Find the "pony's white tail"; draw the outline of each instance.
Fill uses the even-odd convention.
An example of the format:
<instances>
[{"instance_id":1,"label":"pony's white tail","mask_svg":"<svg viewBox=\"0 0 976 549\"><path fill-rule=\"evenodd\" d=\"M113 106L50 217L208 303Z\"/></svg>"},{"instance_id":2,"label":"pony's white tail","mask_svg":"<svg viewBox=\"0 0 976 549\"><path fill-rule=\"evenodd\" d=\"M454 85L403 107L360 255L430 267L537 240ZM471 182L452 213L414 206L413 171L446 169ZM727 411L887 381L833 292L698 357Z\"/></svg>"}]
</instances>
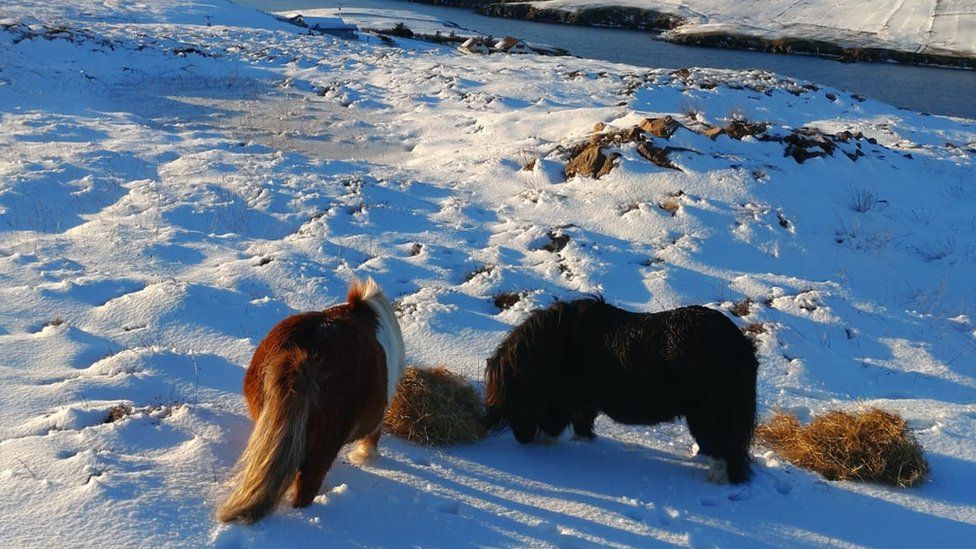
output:
<instances>
[{"instance_id":1,"label":"pony's white tail","mask_svg":"<svg viewBox=\"0 0 976 549\"><path fill-rule=\"evenodd\" d=\"M376 336L385 353L387 370L387 406L391 402L398 383L405 369L405 348L399 324L392 306L375 281L368 277L365 281L355 280L351 283L347 297L347 302L355 306L361 303L370 307L376 316L378 324Z\"/></svg>"},{"instance_id":2,"label":"pony's white tail","mask_svg":"<svg viewBox=\"0 0 976 549\"><path fill-rule=\"evenodd\" d=\"M268 364L262 390L263 406L239 463L240 471L234 481L236 487L234 491L217 511L216 519L225 522L253 523L273 511L295 477L304 457L306 448L306 435L310 403L309 392L313 387L297 376L288 381L282 380L281 371L286 362L301 363L307 359L302 351L294 351L277 357L278 364ZM301 372L304 368L298 367L294 371Z\"/></svg>"}]
</instances>

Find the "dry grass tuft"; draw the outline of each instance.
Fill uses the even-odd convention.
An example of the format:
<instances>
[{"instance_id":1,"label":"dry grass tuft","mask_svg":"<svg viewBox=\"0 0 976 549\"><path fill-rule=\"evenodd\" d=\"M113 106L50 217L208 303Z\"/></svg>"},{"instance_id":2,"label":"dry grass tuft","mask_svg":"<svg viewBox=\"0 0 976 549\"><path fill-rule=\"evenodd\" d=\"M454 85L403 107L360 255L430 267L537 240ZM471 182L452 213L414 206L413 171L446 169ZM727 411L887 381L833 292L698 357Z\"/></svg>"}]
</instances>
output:
<instances>
[{"instance_id":1,"label":"dry grass tuft","mask_svg":"<svg viewBox=\"0 0 976 549\"><path fill-rule=\"evenodd\" d=\"M517 304L523 297L520 292L502 292L493 296L493 304L500 310L506 310Z\"/></svg>"},{"instance_id":2,"label":"dry grass tuft","mask_svg":"<svg viewBox=\"0 0 976 549\"><path fill-rule=\"evenodd\" d=\"M875 408L869 408L858 412L832 411L814 418L809 425L802 426L795 415L778 411L768 420L760 425L756 432L758 440L771 447L784 458L798 466L818 472L829 480L848 480L877 481L903 487L916 486L928 476L929 468L921 446L909 431L905 420L898 415Z\"/></svg>"},{"instance_id":3,"label":"dry grass tuft","mask_svg":"<svg viewBox=\"0 0 976 549\"><path fill-rule=\"evenodd\" d=\"M431 368L421 368L410 366L405 371L384 420L385 430L391 434L419 444L435 446L469 443L484 437L486 433L483 424L483 403L476 390L461 376L443 367Z\"/></svg>"},{"instance_id":4,"label":"dry grass tuft","mask_svg":"<svg viewBox=\"0 0 976 549\"><path fill-rule=\"evenodd\" d=\"M675 198L668 198L658 203L658 207L667 212L673 217L677 214L681 207L680 201Z\"/></svg>"},{"instance_id":5,"label":"dry grass tuft","mask_svg":"<svg viewBox=\"0 0 976 549\"><path fill-rule=\"evenodd\" d=\"M753 302L750 298L746 298L738 302L734 303L730 310L732 314L738 317L742 317L746 316L750 314L751 308Z\"/></svg>"},{"instance_id":6,"label":"dry grass tuft","mask_svg":"<svg viewBox=\"0 0 976 549\"><path fill-rule=\"evenodd\" d=\"M757 335L766 333L768 331L765 325L761 322L752 322L742 327L741 331L745 334Z\"/></svg>"},{"instance_id":7,"label":"dry grass tuft","mask_svg":"<svg viewBox=\"0 0 976 549\"><path fill-rule=\"evenodd\" d=\"M110 410L108 415L104 422L105 423L112 423L120 420L133 414L134 411L131 405L123 403L119 403Z\"/></svg>"}]
</instances>

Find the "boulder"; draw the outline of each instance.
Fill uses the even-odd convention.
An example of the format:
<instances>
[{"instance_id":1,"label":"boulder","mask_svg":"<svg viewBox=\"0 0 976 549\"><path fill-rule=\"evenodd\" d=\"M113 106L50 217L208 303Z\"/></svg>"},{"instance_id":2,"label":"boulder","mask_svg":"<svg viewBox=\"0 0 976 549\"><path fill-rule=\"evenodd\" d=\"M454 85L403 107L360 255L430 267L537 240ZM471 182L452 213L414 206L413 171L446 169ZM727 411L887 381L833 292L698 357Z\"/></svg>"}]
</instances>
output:
<instances>
[{"instance_id":1,"label":"boulder","mask_svg":"<svg viewBox=\"0 0 976 549\"><path fill-rule=\"evenodd\" d=\"M614 161L620 154L614 153L608 156L603 154L600 146L594 143L590 143L584 147L571 158L564 169L564 174L568 179L576 175L590 176L598 178L610 172L614 165Z\"/></svg>"},{"instance_id":2,"label":"boulder","mask_svg":"<svg viewBox=\"0 0 976 549\"><path fill-rule=\"evenodd\" d=\"M725 132L724 128L719 127L715 126L710 126L703 129L699 132L713 140L714 140L720 135L724 134Z\"/></svg>"},{"instance_id":3,"label":"boulder","mask_svg":"<svg viewBox=\"0 0 976 549\"><path fill-rule=\"evenodd\" d=\"M760 134L766 131L768 125L764 123L754 123L744 120L733 120L724 128L727 135L734 139L739 140L746 136L752 136Z\"/></svg>"},{"instance_id":4,"label":"boulder","mask_svg":"<svg viewBox=\"0 0 976 549\"><path fill-rule=\"evenodd\" d=\"M660 167L670 169L681 171L682 170L669 161L669 148L657 148L647 142L642 142L636 146L637 152L643 157Z\"/></svg>"},{"instance_id":5,"label":"boulder","mask_svg":"<svg viewBox=\"0 0 976 549\"><path fill-rule=\"evenodd\" d=\"M666 116L657 118L646 118L641 121L639 125L644 131L656 137L667 139L682 125L671 116L667 115Z\"/></svg>"}]
</instances>

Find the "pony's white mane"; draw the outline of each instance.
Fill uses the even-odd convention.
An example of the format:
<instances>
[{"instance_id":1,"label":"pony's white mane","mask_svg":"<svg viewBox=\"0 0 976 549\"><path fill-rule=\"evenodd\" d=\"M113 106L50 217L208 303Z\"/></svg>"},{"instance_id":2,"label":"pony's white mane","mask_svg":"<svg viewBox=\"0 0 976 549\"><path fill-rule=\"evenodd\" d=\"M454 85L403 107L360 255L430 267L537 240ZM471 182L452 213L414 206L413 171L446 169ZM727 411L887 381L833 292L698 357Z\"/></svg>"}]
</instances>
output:
<instances>
[{"instance_id":1,"label":"pony's white mane","mask_svg":"<svg viewBox=\"0 0 976 549\"><path fill-rule=\"evenodd\" d=\"M387 407L391 402L398 383L405 369L405 348L399 324L392 306L376 282L372 278L368 278L364 281L355 281L351 284L349 292L349 302L359 301L369 306L376 315L378 323L376 336L385 353L387 370Z\"/></svg>"}]
</instances>

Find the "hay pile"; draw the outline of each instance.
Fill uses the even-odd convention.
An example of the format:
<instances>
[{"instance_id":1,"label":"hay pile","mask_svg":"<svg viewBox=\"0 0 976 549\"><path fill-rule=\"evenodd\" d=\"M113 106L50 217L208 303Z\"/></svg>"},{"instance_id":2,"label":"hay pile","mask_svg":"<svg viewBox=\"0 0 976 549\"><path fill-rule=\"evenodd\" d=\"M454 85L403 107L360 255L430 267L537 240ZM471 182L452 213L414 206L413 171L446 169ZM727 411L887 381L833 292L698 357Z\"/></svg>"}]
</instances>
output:
<instances>
[{"instance_id":1,"label":"hay pile","mask_svg":"<svg viewBox=\"0 0 976 549\"><path fill-rule=\"evenodd\" d=\"M877 481L904 487L917 485L927 477L929 466L923 455L923 449L907 428L905 420L899 416L876 408L871 408L856 412L832 411L814 418L809 425L802 426L795 415L778 411L770 419L759 426L756 432L758 440L772 448L783 457L795 465L818 472L830 480L848 480Z\"/></svg>"},{"instance_id":2,"label":"hay pile","mask_svg":"<svg viewBox=\"0 0 976 549\"><path fill-rule=\"evenodd\" d=\"M384 428L391 434L419 444L434 446L469 443L484 437L486 433L483 423L483 403L475 389L461 376L442 367L432 368L420 368L411 366L406 369L384 419Z\"/></svg>"}]
</instances>

